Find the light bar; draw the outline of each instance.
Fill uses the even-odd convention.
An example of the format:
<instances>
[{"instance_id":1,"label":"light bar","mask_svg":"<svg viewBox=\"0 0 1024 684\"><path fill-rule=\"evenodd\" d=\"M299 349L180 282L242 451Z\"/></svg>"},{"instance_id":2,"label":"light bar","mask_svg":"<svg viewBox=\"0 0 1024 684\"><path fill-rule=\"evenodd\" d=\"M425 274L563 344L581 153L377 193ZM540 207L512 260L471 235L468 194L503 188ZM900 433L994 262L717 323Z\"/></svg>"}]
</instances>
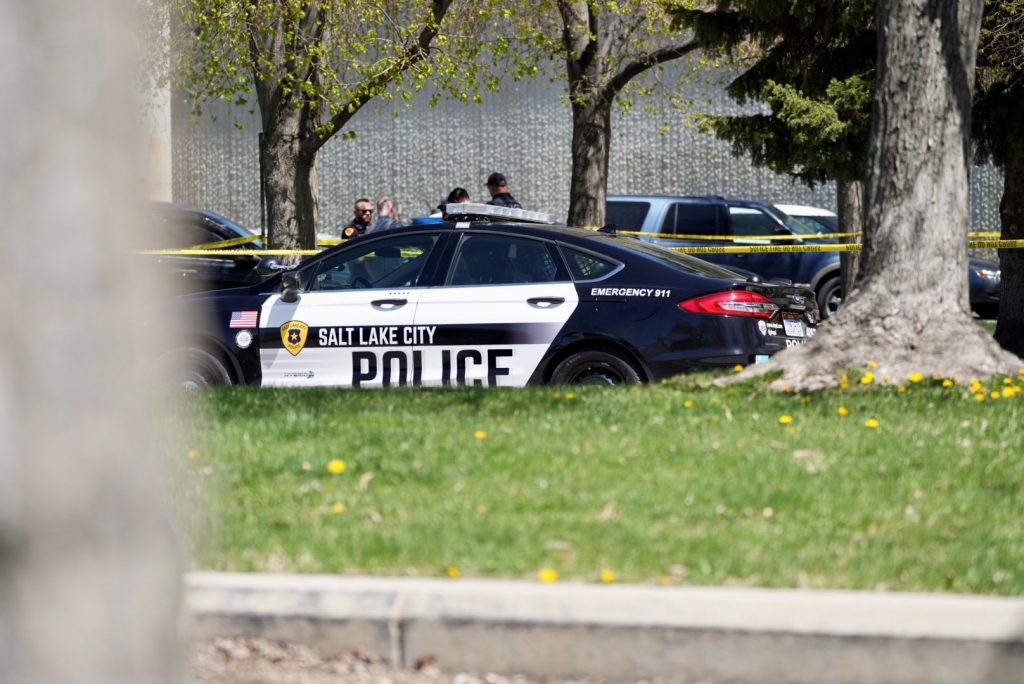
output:
<instances>
[{"instance_id":1,"label":"light bar","mask_svg":"<svg viewBox=\"0 0 1024 684\"><path fill-rule=\"evenodd\" d=\"M482 218L503 219L511 221L522 222L550 224L554 223L550 215L546 213L515 208L475 203L448 203L441 208L449 217Z\"/></svg>"}]
</instances>

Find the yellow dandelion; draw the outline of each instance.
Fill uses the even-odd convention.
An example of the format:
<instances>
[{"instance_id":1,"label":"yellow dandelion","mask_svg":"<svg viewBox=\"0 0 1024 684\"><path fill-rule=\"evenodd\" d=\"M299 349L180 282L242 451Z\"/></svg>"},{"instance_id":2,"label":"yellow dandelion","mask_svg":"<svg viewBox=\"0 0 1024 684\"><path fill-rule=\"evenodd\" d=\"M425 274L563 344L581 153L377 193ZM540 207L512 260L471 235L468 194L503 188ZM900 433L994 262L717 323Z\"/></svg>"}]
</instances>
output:
<instances>
[{"instance_id":1,"label":"yellow dandelion","mask_svg":"<svg viewBox=\"0 0 1024 684\"><path fill-rule=\"evenodd\" d=\"M571 392L566 392L565 395L565 399L568 400L572 400L576 397L575 393Z\"/></svg>"},{"instance_id":2,"label":"yellow dandelion","mask_svg":"<svg viewBox=\"0 0 1024 684\"><path fill-rule=\"evenodd\" d=\"M1010 385L1012 384L1012 380L1008 377L1003 379L1003 384L1006 385Z\"/></svg>"},{"instance_id":3,"label":"yellow dandelion","mask_svg":"<svg viewBox=\"0 0 1024 684\"><path fill-rule=\"evenodd\" d=\"M996 399L1000 398L1001 395L999 391L994 391L990 392L989 397L992 399Z\"/></svg>"},{"instance_id":4,"label":"yellow dandelion","mask_svg":"<svg viewBox=\"0 0 1024 684\"><path fill-rule=\"evenodd\" d=\"M456 566L450 566L446 568L446 573L448 577L455 579L460 577L461 573L460 569Z\"/></svg>"},{"instance_id":5,"label":"yellow dandelion","mask_svg":"<svg viewBox=\"0 0 1024 684\"><path fill-rule=\"evenodd\" d=\"M942 376L938 374L933 374L932 376L932 380L937 381L941 380L942 378Z\"/></svg>"},{"instance_id":6,"label":"yellow dandelion","mask_svg":"<svg viewBox=\"0 0 1024 684\"><path fill-rule=\"evenodd\" d=\"M547 584L553 583L557 581L559 576L557 570L549 567L545 567L540 570L537 575L538 580L542 583Z\"/></svg>"},{"instance_id":7,"label":"yellow dandelion","mask_svg":"<svg viewBox=\"0 0 1024 684\"><path fill-rule=\"evenodd\" d=\"M343 473L346 469L347 465L345 461L340 459L332 459L327 465L327 469L330 473L335 475Z\"/></svg>"},{"instance_id":8,"label":"yellow dandelion","mask_svg":"<svg viewBox=\"0 0 1024 684\"><path fill-rule=\"evenodd\" d=\"M880 425L878 420L873 418L869 418L865 423L865 427L872 429L877 429Z\"/></svg>"},{"instance_id":9,"label":"yellow dandelion","mask_svg":"<svg viewBox=\"0 0 1024 684\"><path fill-rule=\"evenodd\" d=\"M901 385L898 388L898 393L902 394L907 392L907 388L905 386Z\"/></svg>"},{"instance_id":10,"label":"yellow dandelion","mask_svg":"<svg viewBox=\"0 0 1024 684\"><path fill-rule=\"evenodd\" d=\"M878 365L875 361L871 360L870 359L867 363L868 367L873 368L871 369L876 369Z\"/></svg>"},{"instance_id":11,"label":"yellow dandelion","mask_svg":"<svg viewBox=\"0 0 1024 684\"><path fill-rule=\"evenodd\" d=\"M907 379L913 383L917 383L921 382L924 378L923 374L919 372L908 374Z\"/></svg>"},{"instance_id":12,"label":"yellow dandelion","mask_svg":"<svg viewBox=\"0 0 1024 684\"><path fill-rule=\"evenodd\" d=\"M734 371L738 373L742 371L744 367L740 364L736 364L734 367Z\"/></svg>"},{"instance_id":13,"label":"yellow dandelion","mask_svg":"<svg viewBox=\"0 0 1024 684\"><path fill-rule=\"evenodd\" d=\"M684 408L688 409L692 408L694 404L692 400L685 400L683 403Z\"/></svg>"},{"instance_id":14,"label":"yellow dandelion","mask_svg":"<svg viewBox=\"0 0 1024 684\"><path fill-rule=\"evenodd\" d=\"M487 438L488 433L483 430L478 430L474 432L474 437L478 440L483 440Z\"/></svg>"},{"instance_id":15,"label":"yellow dandelion","mask_svg":"<svg viewBox=\"0 0 1024 684\"><path fill-rule=\"evenodd\" d=\"M187 456L189 460L194 460L200 457L200 453L197 449L191 448L187 452Z\"/></svg>"},{"instance_id":16,"label":"yellow dandelion","mask_svg":"<svg viewBox=\"0 0 1024 684\"><path fill-rule=\"evenodd\" d=\"M847 376L844 373L839 380L839 386L844 389L849 387L849 381Z\"/></svg>"},{"instance_id":17,"label":"yellow dandelion","mask_svg":"<svg viewBox=\"0 0 1024 684\"><path fill-rule=\"evenodd\" d=\"M1002 396L1006 398L1010 398L1014 396L1015 392L1013 387L1004 387L1002 391Z\"/></svg>"},{"instance_id":18,"label":"yellow dandelion","mask_svg":"<svg viewBox=\"0 0 1024 684\"><path fill-rule=\"evenodd\" d=\"M341 503L334 503L330 509L331 513L336 514L341 514L345 513L347 509L345 505Z\"/></svg>"},{"instance_id":19,"label":"yellow dandelion","mask_svg":"<svg viewBox=\"0 0 1024 684\"><path fill-rule=\"evenodd\" d=\"M778 418L778 422L783 425L792 424L793 420L792 416L787 415L783 415Z\"/></svg>"},{"instance_id":20,"label":"yellow dandelion","mask_svg":"<svg viewBox=\"0 0 1024 684\"><path fill-rule=\"evenodd\" d=\"M942 387L947 388L951 387L955 384L954 383L952 379L944 379L942 383Z\"/></svg>"},{"instance_id":21,"label":"yellow dandelion","mask_svg":"<svg viewBox=\"0 0 1024 684\"><path fill-rule=\"evenodd\" d=\"M884 375L882 376L882 380L885 384L886 383L890 382L891 378L892 377L888 375Z\"/></svg>"},{"instance_id":22,"label":"yellow dandelion","mask_svg":"<svg viewBox=\"0 0 1024 684\"><path fill-rule=\"evenodd\" d=\"M600 575L600 581L603 583L612 583L616 581L616 574L611 570L606 568L601 570Z\"/></svg>"},{"instance_id":23,"label":"yellow dandelion","mask_svg":"<svg viewBox=\"0 0 1024 684\"><path fill-rule=\"evenodd\" d=\"M837 409L837 414L840 416L846 416L849 414L849 410L844 406L839 406Z\"/></svg>"},{"instance_id":24,"label":"yellow dandelion","mask_svg":"<svg viewBox=\"0 0 1024 684\"><path fill-rule=\"evenodd\" d=\"M868 385L872 383L874 378L872 371L868 371L863 374L861 378L860 383L864 385Z\"/></svg>"},{"instance_id":25,"label":"yellow dandelion","mask_svg":"<svg viewBox=\"0 0 1024 684\"><path fill-rule=\"evenodd\" d=\"M979 402L985 401L985 397L984 393L977 393L975 394L974 395L974 399Z\"/></svg>"}]
</instances>

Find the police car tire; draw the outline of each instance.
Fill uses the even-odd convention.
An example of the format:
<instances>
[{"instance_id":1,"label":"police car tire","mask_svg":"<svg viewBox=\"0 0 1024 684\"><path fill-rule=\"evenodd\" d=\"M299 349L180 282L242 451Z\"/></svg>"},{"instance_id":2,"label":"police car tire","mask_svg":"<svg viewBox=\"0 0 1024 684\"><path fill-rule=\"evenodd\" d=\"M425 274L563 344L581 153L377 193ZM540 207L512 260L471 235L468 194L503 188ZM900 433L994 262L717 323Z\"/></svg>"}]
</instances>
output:
<instances>
[{"instance_id":1,"label":"police car tire","mask_svg":"<svg viewBox=\"0 0 1024 684\"><path fill-rule=\"evenodd\" d=\"M822 320L826 319L835 314L842 299L841 288L841 282L839 277L832 277L825 281L818 290L817 296L817 300L819 308L819 313Z\"/></svg>"},{"instance_id":2,"label":"police car tire","mask_svg":"<svg viewBox=\"0 0 1024 684\"><path fill-rule=\"evenodd\" d=\"M555 385L597 384L602 385L637 384L641 382L640 374L632 363L618 353L604 350L587 350L571 354L559 363L552 374L550 384Z\"/></svg>"},{"instance_id":3,"label":"police car tire","mask_svg":"<svg viewBox=\"0 0 1024 684\"><path fill-rule=\"evenodd\" d=\"M193 348L188 348L172 353L173 363L171 367L174 374L174 380L186 388L220 386L233 384L230 373L225 365L214 355L204 350Z\"/></svg>"}]
</instances>

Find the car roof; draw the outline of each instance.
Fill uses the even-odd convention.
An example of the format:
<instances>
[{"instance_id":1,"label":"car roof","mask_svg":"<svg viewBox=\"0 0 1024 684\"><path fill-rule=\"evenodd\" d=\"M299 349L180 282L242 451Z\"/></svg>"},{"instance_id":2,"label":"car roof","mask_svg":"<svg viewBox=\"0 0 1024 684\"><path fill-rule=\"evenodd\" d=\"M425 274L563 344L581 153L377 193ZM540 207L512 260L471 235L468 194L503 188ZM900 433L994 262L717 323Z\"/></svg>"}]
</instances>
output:
<instances>
[{"instance_id":1,"label":"car roof","mask_svg":"<svg viewBox=\"0 0 1024 684\"><path fill-rule=\"evenodd\" d=\"M738 206L759 207L771 207L770 203L754 200L711 195L703 196L691 196L658 194L638 195L627 195L611 194L607 196L607 202L618 201L629 201L636 202L640 201L653 203L662 202L702 202L725 203Z\"/></svg>"},{"instance_id":2,"label":"car roof","mask_svg":"<svg viewBox=\"0 0 1024 684\"><path fill-rule=\"evenodd\" d=\"M775 204L774 206L781 211L792 216L809 216L832 217L838 217L835 213L829 210L817 207L803 205Z\"/></svg>"}]
</instances>

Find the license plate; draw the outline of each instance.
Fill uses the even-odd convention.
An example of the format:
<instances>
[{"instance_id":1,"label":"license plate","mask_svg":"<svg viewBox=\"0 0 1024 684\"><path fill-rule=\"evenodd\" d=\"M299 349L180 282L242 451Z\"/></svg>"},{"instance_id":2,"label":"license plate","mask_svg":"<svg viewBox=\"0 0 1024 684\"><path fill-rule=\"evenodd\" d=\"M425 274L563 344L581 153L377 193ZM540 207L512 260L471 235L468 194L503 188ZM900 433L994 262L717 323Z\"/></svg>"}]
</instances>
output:
<instances>
[{"instance_id":1,"label":"license plate","mask_svg":"<svg viewBox=\"0 0 1024 684\"><path fill-rule=\"evenodd\" d=\"M799 337L801 338L805 336L804 327L799 315L791 314L783 314L783 321L785 333L789 337Z\"/></svg>"}]
</instances>

